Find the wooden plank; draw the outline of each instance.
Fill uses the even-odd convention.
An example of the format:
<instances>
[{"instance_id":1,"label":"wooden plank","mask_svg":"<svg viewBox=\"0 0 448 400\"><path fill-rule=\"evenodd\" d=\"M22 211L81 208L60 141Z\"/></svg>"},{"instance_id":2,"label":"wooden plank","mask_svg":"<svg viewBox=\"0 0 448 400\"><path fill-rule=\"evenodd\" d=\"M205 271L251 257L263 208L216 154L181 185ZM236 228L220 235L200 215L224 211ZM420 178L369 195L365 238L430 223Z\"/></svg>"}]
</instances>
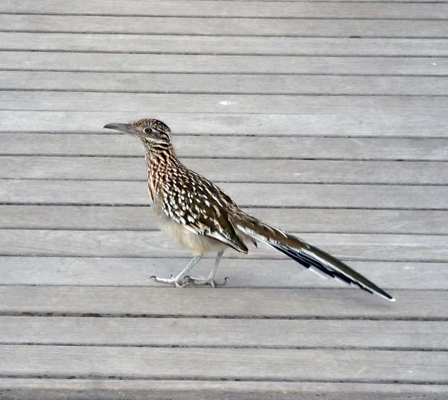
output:
<instances>
[{"instance_id":1,"label":"wooden plank","mask_svg":"<svg viewBox=\"0 0 448 400\"><path fill-rule=\"evenodd\" d=\"M9 317L1 316L0 321L0 344L16 344L81 345L136 346L222 347L293 348L353 348L367 349L446 350L445 338L448 333L448 321L385 321L339 320L282 320L175 318L92 318L66 317Z\"/></svg>"},{"instance_id":2,"label":"wooden plank","mask_svg":"<svg viewBox=\"0 0 448 400\"><path fill-rule=\"evenodd\" d=\"M178 271L190 261L185 251L182 258L125 258L39 257L2 257L0 267L0 281L2 285L39 285L50 286L59 285L78 286L82 285L93 286L150 286L159 287L161 286L148 278L154 274L158 276L169 276ZM334 280L324 280L308 271L289 259L266 260L260 259L229 259L229 252L218 271L217 279L220 283L228 276L226 288L268 288L329 288L342 289L341 283ZM391 290L401 289L412 290L448 290L448 263L441 263L408 261L404 262L358 261L349 261L350 266L381 286L386 285ZM211 267L213 254L194 268L194 276L207 276ZM276 254L271 253L275 258Z\"/></svg>"},{"instance_id":3,"label":"wooden plank","mask_svg":"<svg viewBox=\"0 0 448 400\"><path fill-rule=\"evenodd\" d=\"M422 56L441 57L448 57L448 52L445 39L386 39L364 38L360 40L352 38L315 38L281 37L240 37L236 40L229 40L229 37L209 36L184 36L181 41L177 35L144 35L96 34L90 33L78 34L74 33L2 32L0 36L0 50L64 51L115 53L145 53L168 54L177 53L181 54L238 55L251 55L316 56L391 56L397 58L397 65L401 64L399 57L403 56L424 57ZM126 55L126 68L149 68L135 65L131 54ZM37 55L27 53L28 57L26 62L35 59ZM143 64L148 64L146 55ZM74 59L80 55L70 55ZM430 64L437 64L437 59Z\"/></svg>"},{"instance_id":4,"label":"wooden plank","mask_svg":"<svg viewBox=\"0 0 448 400\"><path fill-rule=\"evenodd\" d=\"M397 209L439 209L444 210L448 208L448 186L383 185L309 184L242 183L230 183L224 182L219 185L226 193L230 194L235 201L243 207L251 206L290 207L307 207ZM114 181L87 181L3 180L0 195L0 202L4 203L27 204L55 204L80 205L87 204L110 205L148 205L147 184L143 182Z\"/></svg>"},{"instance_id":5,"label":"wooden plank","mask_svg":"<svg viewBox=\"0 0 448 400\"><path fill-rule=\"evenodd\" d=\"M0 25L3 31L26 32L86 33L149 34L165 35L238 36L276 36L299 37L335 37L376 38L380 37L391 38L448 38L445 24L432 20L394 20L393 24L389 20L347 19L299 19L227 18L140 17L92 16L88 15L78 16L10 14L0 14Z\"/></svg>"},{"instance_id":6,"label":"wooden plank","mask_svg":"<svg viewBox=\"0 0 448 400\"><path fill-rule=\"evenodd\" d=\"M403 290L393 292L398 301L392 303L354 288L340 289L281 289L221 288L214 290L210 288L194 288L178 289L170 287L84 287L62 286L0 286L0 312L5 315L26 313L60 315L117 315L129 316L198 317L207 316L274 318L312 318L338 319L345 318L354 319L447 320L447 307L448 295L447 291Z\"/></svg>"},{"instance_id":7,"label":"wooden plank","mask_svg":"<svg viewBox=\"0 0 448 400\"><path fill-rule=\"evenodd\" d=\"M1 345L0 350L0 373L11 375L31 375L30 377L41 375L71 377L104 377L111 376L156 379L179 378L201 380L205 379L280 380L314 380L317 372L320 380L347 380L357 382L369 380L409 382L422 381L436 383L445 381L448 364L448 354L444 352L424 352L412 351L406 352L406 357L400 352L389 351L337 350L248 349L166 348L63 346L17 346ZM126 364L123 360L133 360Z\"/></svg>"},{"instance_id":8,"label":"wooden plank","mask_svg":"<svg viewBox=\"0 0 448 400\"><path fill-rule=\"evenodd\" d=\"M119 393L128 398L142 400L151 397L166 400L174 398L181 398L186 400L206 398L210 400L219 400L223 398L239 396L249 400L267 400L281 393L281 398L287 400L294 400L299 397L303 400L313 400L318 396L330 395L333 400L343 400L358 398L362 396L363 400L381 400L385 398L396 400L419 400L424 396L430 395L438 399L448 399L448 386L443 384L432 385L408 383L404 385L372 383L296 382L255 381L200 381L200 392L197 381L185 380L150 380L134 379L130 380L98 379L47 379L16 378L0 378L0 393L5 399L16 398L35 400L37 398L66 398L88 400L94 395L96 399L109 400Z\"/></svg>"},{"instance_id":9,"label":"wooden plank","mask_svg":"<svg viewBox=\"0 0 448 400\"><path fill-rule=\"evenodd\" d=\"M215 182L259 182L292 183L352 183L375 184L431 184L435 185L448 184L448 163L444 162L363 161L296 160L230 159L201 159L193 158L184 161L185 165ZM14 179L99 180L119 180L146 181L146 165L143 158L91 157L12 156L2 156L0 160L0 178ZM257 148L261 158L271 156L269 148Z\"/></svg>"},{"instance_id":10,"label":"wooden plank","mask_svg":"<svg viewBox=\"0 0 448 400\"><path fill-rule=\"evenodd\" d=\"M326 114L322 115L298 114L248 114L234 113L230 114L212 113L177 113L157 112L157 117L168 123L175 134L224 134L233 136L232 142L225 138L227 146L241 135L262 136L343 136L345 141L347 136L402 137L420 137L425 139L418 141L403 141L399 142L404 148L397 159L409 159L408 153L414 154L417 148L425 147L423 154L429 153L431 158L436 149L442 148L442 154L446 154L446 143L429 140L437 137L446 138L446 127L444 118L428 115L409 115L389 114L381 119L369 114L357 115L338 115ZM4 132L29 132L106 133L102 127L111 121L130 122L149 114L140 112L109 112L33 111L21 111L0 111L1 120L0 129ZM367 154L377 154L379 150L370 148L371 143L385 145L396 153L396 141L382 142L367 140L347 139L353 151L350 158L354 158L356 154L362 154L361 159L372 159ZM336 154L341 150L334 139L326 138L306 148L306 154L310 154L313 159L313 148L325 148L324 143L329 141L332 147L338 147ZM268 148L275 150L276 145L284 140L300 140L301 145L311 139L301 139L290 137L284 139L280 138L262 139L271 141ZM125 140L129 143L130 138L107 131L109 138L114 138L105 142L101 139L104 148L110 142L121 141ZM50 136L33 136L33 145L39 146L39 138L50 138ZM5 146L12 140L21 136L12 136L3 140ZM294 157L284 147L281 154L290 158ZM192 137L183 147L187 146L189 141L201 140L201 147L205 147L202 139ZM82 154L109 154L106 152L87 152L85 148ZM380 159L391 159L386 156L389 152L383 150ZM85 136L79 136L77 140L92 140ZM27 148L25 139L18 148ZM416 159L428 159L428 156L419 155ZM66 150L63 154L77 154ZM435 144L434 148L427 149L431 144ZM51 142L55 142L55 137L51 136ZM64 140L68 140L72 136L66 136ZM219 148L213 152L214 158ZM259 137L247 140L260 140ZM14 152L23 153L15 148ZM366 145L368 150L362 153ZM408 143L415 145L409 148ZM293 148L296 153L299 149ZM238 147L243 146L240 142ZM135 152L131 154L142 154ZM88 146L94 148L98 146Z\"/></svg>"},{"instance_id":11,"label":"wooden plank","mask_svg":"<svg viewBox=\"0 0 448 400\"><path fill-rule=\"evenodd\" d=\"M179 248L161 232L155 231L93 231L37 230L14 230L0 230L0 254L7 256L16 256L107 257L188 257L191 253L187 250ZM315 233L294 233L304 240L319 247L337 257L349 260L443 262L448 261L448 250L446 246L446 237L438 235L347 234ZM233 258L241 257L277 259L287 259L283 255L261 244L259 249L251 249L249 255L243 255L229 250L229 256Z\"/></svg>"},{"instance_id":12,"label":"wooden plank","mask_svg":"<svg viewBox=\"0 0 448 400\"><path fill-rule=\"evenodd\" d=\"M234 160L247 158L253 160L265 158L272 162L276 159L303 160L311 161L315 159L325 160L376 161L388 160L404 162L409 161L448 161L448 140L441 138L386 138L339 137L301 137L299 131L297 136L268 136L268 132L260 130L258 136L244 136L244 132L252 128L245 126L234 128L236 135L229 140L229 136L209 136L200 132L205 130L200 121L193 127L199 131L198 135L176 133L173 140L176 153L188 165L193 165L195 158L230 159ZM126 135L110 133L105 141L105 135L93 134L71 134L8 133L0 135L0 154L6 155L73 156L94 156L137 157L141 166L144 159L144 149L140 143ZM26 121L22 122L28 129L47 128L54 130L59 129L54 121L44 121L39 125L26 125ZM74 131L78 125L75 120L65 130ZM273 134L280 134L286 130L278 131L271 124ZM93 130L96 124L87 122ZM117 159L116 169L120 166L120 160ZM103 126L99 120L97 126ZM213 128L220 129L219 124ZM95 132L101 132L99 127ZM265 152L269 148L269 155ZM42 119L46 117L43 112Z\"/></svg>"},{"instance_id":13,"label":"wooden plank","mask_svg":"<svg viewBox=\"0 0 448 400\"><path fill-rule=\"evenodd\" d=\"M251 214L273 225L288 231L300 230L304 232L363 233L422 234L448 234L447 211L422 210L324 209L252 208L246 210ZM105 206L82 206L0 205L0 228L41 229L116 230L150 230L159 229L148 203L148 207L118 206L111 207Z\"/></svg>"},{"instance_id":14,"label":"wooden plank","mask_svg":"<svg viewBox=\"0 0 448 400\"><path fill-rule=\"evenodd\" d=\"M278 289L220 288L215 290L208 288L194 288L180 289L164 287L151 288L145 287L121 287L1 286L0 291L0 312L7 315L28 313L37 314L95 315L158 316L190 316L209 316L273 318L380 319L401 319L446 320L448 295L446 291L395 291L397 302L393 303L384 301L380 298L352 288L335 290L315 289Z\"/></svg>"},{"instance_id":15,"label":"wooden plank","mask_svg":"<svg viewBox=\"0 0 448 400\"><path fill-rule=\"evenodd\" d=\"M124 3L97 0L93 1L81 0L69 7L54 0L41 1L37 4L29 0L18 3L11 0L4 0L0 5L0 12L4 13L94 15L165 16L218 17L259 17L272 18L276 17L285 18L355 18L420 19L441 19L448 17L448 8L446 4L414 4L384 3L380 5L373 3L355 3L343 2L336 4L329 2L279 2L275 3L267 2L236 2L196 1L181 2L177 1L151 1L131 0ZM104 12L107 4L107 13Z\"/></svg>"},{"instance_id":16,"label":"wooden plank","mask_svg":"<svg viewBox=\"0 0 448 400\"><path fill-rule=\"evenodd\" d=\"M435 77L366 77L271 75L246 75L228 74L224 75L208 74L162 74L69 72L3 71L0 75L0 90L30 90L63 91L110 92L133 93L185 93L260 94L343 95L406 95L410 96L433 95L448 95L448 83L446 79Z\"/></svg>"},{"instance_id":17,"label":"wooden plank","mask_svg":"<svg viewBox=\"0 0 448 400\"><path fill-rule=\"evenodd\" d=\"M58 64L58 70L77 71L107 71L152 73L156 72L191 73L219 73L228 74L232 73L289 74L301 74L388 75L430 75L434 76L446 74L448 67L447 58L437 58L436 62L428 63L427 58L419 57L330 57L278 56L255 56L197 55L155 54L151 56L151 64L146 63L147 55L135 54L35 52L11 52L3 51L0 65L2 69L47 70L54 68L54 63Z\"/></svg>"},{"instance_id":18,"label":"wooden plank","mask_svg":"<svg viewBox=\"0 0 448 400\"><path fill-rule=\"evenodd\" d=\"M202 157L201 148L207 149L203 138L189 137L185 139L179 138L179 134L210 135L233 135L230 142L227 137L213 140L222 140L226 147L214 142L212 156L217 157L221 148L225 147L225 154L237 158L254 148L254 142L263 147L267 141L269 148L273 153L271 157L290 158L341 158L339 154L343 152L342 158L360 159L381 159L446 160L446 140L432 140L436 138L446 138L446 126L444 118L428 115L392 115L379 119L369 114L358 115L266 114L176 113L158 112L156 117L168 123L175 135L175 146L180 142L179 149L188 148L190 142L195 144L195 154ZM105 142L103 136L64 136L64 140L57 140L56 136L42 135L24 136L14 135L1 137L5 146L0 147L1 153L38 154L43 139L53 145L45 147L45 152L53 153L58 145L66 150L57 150L62 154L109 155L112 150L114 154L133 155L142 155L141 145L135 144L133 153L126 152L132 142L127 135L117 134L112 131L105 131L102 127L111 121L128 122L137 120L148 114L140 112L111 112L27 111L0 111L1 120L0 129L4 132L100 133L108 135L109 139ZM321 148L328 152L326 143L336 150L329 156L315 155ZM370 137L388 137L400 136L400 140L379 141ZM79 153L67 149L68 146L76 149L80 146L78 142L85 143ZM123 148L122 153L109 148L117 143ZM239 137L244 135L257 136L253 138L245 138L243 142ZM347 143L350 153L342 148L341 143ZM237 146L229 152L229 147L236 140ZM408 137L422 138L418 140L401 140ZM305 137L310 136L325 136L325 139ZM28 150L29 138L33 139L29 146L36 151ZM252 141L249 146L245 148L245 141ZM330 136L344 136L335 140ZM282 145L279 153L276 153L278 145ZM263 136L279 136L274 138L263 138ZM12 149L8 147L12 140L13 145ZM20 141L20 146L16 144L15 140ZM346 138L354 135L358 138ZM370 138L361 139L364 135ZM196 141L200 141L200 145L196 145ZM301 154L300 146L304 148ZM102 146L98 146L99 140Z\"/></svg>"},{"instance_id":19,"label":"wooden plank","mask_svg":"<svg viewBox=\"0 0 448 400\"><path fill-rule=\"evenodd\" d=\"M377 118L386 118L391 115L410 116L432 116L446 122L447 117L448 97L421 96L417 97L401 96L328 96L274 95L268 96L260 95L184 94L109 93L30 91L13 91L11 92L0 92L0 105L4 110L53 111L117 111L124 112L147 113L150 108L153 114L164 112L168 109L174 109L178 112L185 113L236 113L240 114L249 113L273 114L277 113L286 114L304 114L315 117L324 115L337 116L345 115L360 118L369 110L369 113Z\"/></svg>"}]
</instances>

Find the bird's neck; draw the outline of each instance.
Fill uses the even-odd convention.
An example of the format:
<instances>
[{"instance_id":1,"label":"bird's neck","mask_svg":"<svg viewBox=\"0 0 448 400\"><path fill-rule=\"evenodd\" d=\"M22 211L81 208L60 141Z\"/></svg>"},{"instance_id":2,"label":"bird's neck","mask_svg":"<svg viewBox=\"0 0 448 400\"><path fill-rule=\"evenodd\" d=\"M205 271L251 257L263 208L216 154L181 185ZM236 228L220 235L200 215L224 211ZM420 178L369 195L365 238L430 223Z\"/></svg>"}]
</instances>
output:
<instances>
[{"instance_id":1,"label":"bird's neck","mask_svg":"<svg viewBox=\"0 0 448 400\"><path fill-rule=\"evenodd\" d=\"M171 177L178 174L172 172L182 167L182 165L178 159L171 144L154 144L149 147L146 146L146 156L145 154L148 170L148 187L151 200L153 201L157 193L165 182Z\"/></svg>"},{"instance_id":2,"label":"bird's neck","mask_svg":"<svg viewBox=\"0 0 448 400\"><path fill-rule=\"evenodd\" d=\"M151 144L151 146L145 146L148 169L153 170L166 170L173 167L176 167L180 162L177 157L171 144Z\"/></svg>"}]
</instances>

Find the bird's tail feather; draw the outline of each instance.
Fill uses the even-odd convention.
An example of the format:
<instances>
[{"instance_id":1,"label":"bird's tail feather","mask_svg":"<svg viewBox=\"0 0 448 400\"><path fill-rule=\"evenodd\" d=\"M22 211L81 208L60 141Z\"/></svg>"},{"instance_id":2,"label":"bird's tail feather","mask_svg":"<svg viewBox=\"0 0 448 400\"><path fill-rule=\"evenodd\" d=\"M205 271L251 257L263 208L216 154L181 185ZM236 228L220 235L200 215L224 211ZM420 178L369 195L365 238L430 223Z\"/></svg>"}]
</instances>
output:
<instances>
[{"instance_id":1,"label":"bird's tail feather","mask_svg":"<svg viewBox=\"0 0 448 400\"><path fill-rule=\"evenodd\" d=\"M376 294L390 301L395 301L395 299L361 274L351 268L343 262L320 249L309 244L301 240L274 227L268 225L250 215L241 213L234 216L233 224L244 234L254 239L265 243L276 249L312 271L324 277L331 277L347 284L353 284L368 292Z\"/></svg>"}]
</instances>

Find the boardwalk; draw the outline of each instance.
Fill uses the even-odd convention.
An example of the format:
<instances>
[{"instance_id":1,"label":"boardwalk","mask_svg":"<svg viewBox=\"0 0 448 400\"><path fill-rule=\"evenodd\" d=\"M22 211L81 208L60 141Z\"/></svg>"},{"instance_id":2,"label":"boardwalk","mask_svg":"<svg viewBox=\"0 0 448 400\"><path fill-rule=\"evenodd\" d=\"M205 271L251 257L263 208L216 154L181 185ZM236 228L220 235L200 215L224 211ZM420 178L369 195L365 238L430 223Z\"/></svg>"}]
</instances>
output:
<instances>
[{"instance_id":1,"label":"boardwalk","mask_svg":"<svg viewBox=\"0 0 448 400\"><path fill-rule=\"evenodd\" d=\"M179 399L448 399L448 31L448 2L256 1L54 0L1 0L0 7L0 399L138 399L142 398ZM321 279L264 246L243 256L229 249L217 275L229 278L226 287L175 289L154 284L148 276L176 274L188 261L190 253L175 247L158 231L148 206L143 149L133 138L101 129L106 123L131 121L147 117L162 119L174 131L174 145L185 164L218 183L240 205L252 213L340 257L397 298L394 304L340 283ZM212 254L197 267L198 273L208 271Z\"/></svg>"}]
</instances>

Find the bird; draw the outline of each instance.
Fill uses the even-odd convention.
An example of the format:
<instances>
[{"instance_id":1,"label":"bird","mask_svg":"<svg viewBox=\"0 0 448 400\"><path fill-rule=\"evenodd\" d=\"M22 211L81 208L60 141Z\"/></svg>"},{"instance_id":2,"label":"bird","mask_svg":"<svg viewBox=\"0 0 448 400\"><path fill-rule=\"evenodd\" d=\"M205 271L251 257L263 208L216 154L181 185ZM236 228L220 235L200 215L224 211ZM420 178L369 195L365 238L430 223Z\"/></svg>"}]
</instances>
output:
<instances>
[{"instance_id":1,"label":"bird","mask_svg":"<svg viewBox=\"0 0 448 400\"><path fill-rule=\"evenodd\" d=\"M355 285L369 293L376 294L390 301L396 301L392 296L340 260L324 251L282 230L267 224L243 211L223 190L209 180L188 168L177 158L172 143L171 130L165 123L156 119L142 119L132 123L109 123L104 128L130 134L138 139L143 143L147 165L147 174L149 197L152 209L161 229L180 246L189 249L194 257L181 272L168 278L151 276L157 282L182 287L192 284L216 286L215 276L224 252L229 247L241 253L248 254L248 244L262 242L284 254L308 269L324 277L330 277L350 285ZM189 275L190 270L196 265L207 251L216 253L216 258L208 277L196 278Z\"/></svg>"}]
</instances>

